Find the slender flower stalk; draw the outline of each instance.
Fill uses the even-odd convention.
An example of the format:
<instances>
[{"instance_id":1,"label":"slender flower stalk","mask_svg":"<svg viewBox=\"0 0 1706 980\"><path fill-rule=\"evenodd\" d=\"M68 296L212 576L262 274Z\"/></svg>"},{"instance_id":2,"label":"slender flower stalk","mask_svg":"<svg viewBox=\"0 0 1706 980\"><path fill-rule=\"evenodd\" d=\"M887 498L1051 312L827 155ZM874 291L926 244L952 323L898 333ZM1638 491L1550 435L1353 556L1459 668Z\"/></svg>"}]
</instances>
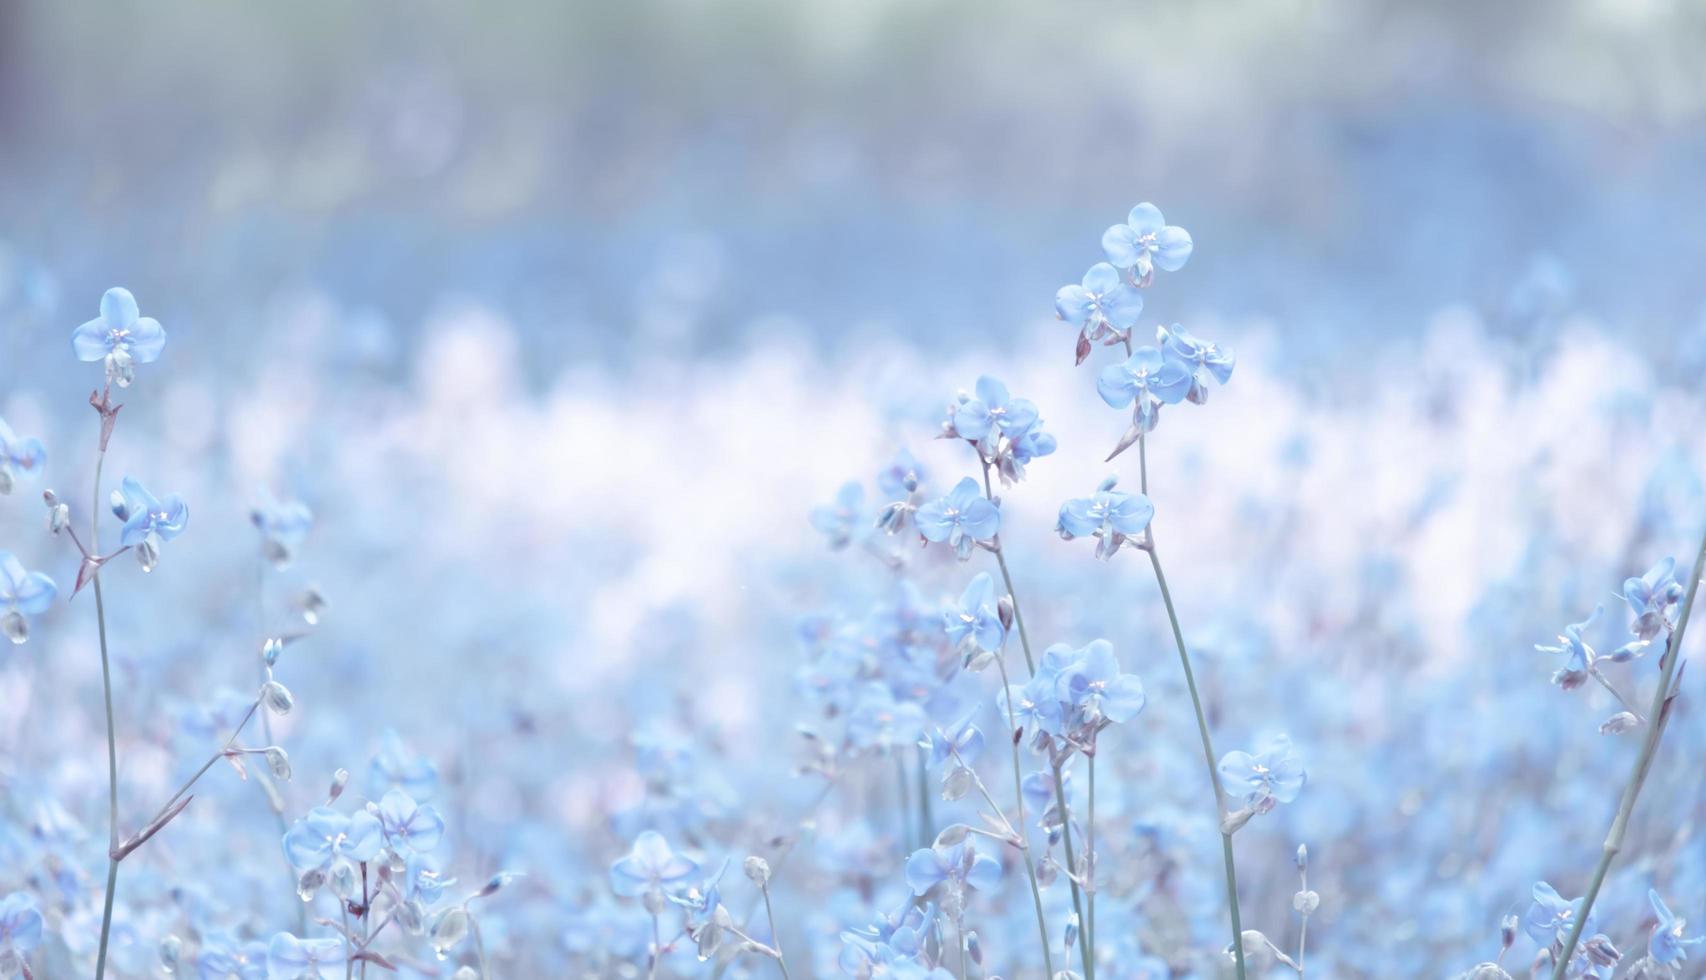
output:
<instances>
[{"instance_id":1,"label":"slender flower stalk","mask_svg":"<svg viewBox=\"0 0 1706 980\"><path fill-rule=\"evenodd\" d=\"M1646 733L1602 848L1602 853L1560 954L1556 959L1553 974L1554 980L1563 980L1582 932L1611 864L1621 849L1636 802L1653 763L1659 743L1668 720L1674 694L1672 688L1682 657L1682 644L1697 590L1706 567L1706 538L1703 538L1676 624L1667 641L1660 678L1649 707Z\"/></svg>"},{"instance_id":2,"label":"slender flower stalk","mask_svg":"<svg viewBox=\"0 0 1706 980\"><path fill-rule=\"evenodd\" d=\"M118 795L117 757L110 664L104 609L104 597L100 574L97 567L92 574L101 660L109 770L109 861L97 955L96 980L103 980L114 906L119 862ZM99 555L99 531L101 507L101 476L112 427L118 409L112 405L105 390L98 402L91 396L91 402L102 415L99 445L94 470L90 524L90 552Z\"/></svg>"},{"instance_id":3,"label":"slender flower stalk","mask_svg":"<svg viewBox=\"0 0 1706 980\"><path fill-rule=\"evenodd\" d=\"M1081 890L1075 876L1077 871L1071 836L1070 808L1064 794L1064 778L1061 765L1055 762L1052 766L1053 782L1065 832L1062 837L1068 868L1067 877L1076 913L1081 924L1086 922ZM993 549L997 559L1008 595L1012 601L1015 624L1018 626L1022 648L1030 675L1034 677L1036 672L1035 661L1023 623L1021 604L1012 583L1012 579L1005 560L1003 547L998 537ZM1086 930L1080 928L1078 939L1086 980L1094 980L1094 964L1091 954ZM982 460L983 478L985 496L993 502L994 498L988 460ZM1015 775L1018 780L1017 747L1015 743ZM1039 896L1038 900L1039 926L1042 922ZM1045 926L1045 958L1048 946ZM1003 667L1004 685L1006 675Z\"/></svg>"},{"instance_id":4,"label":"slender flower stalk","mask_svg":"<svg viewBox=\"0 0 1706 980\"><path fill-rule=\"evenodd\" d=\"M1020 735L1010 699L1007 699L1007 711L1009 722L1009 734L1008 741L1011 753L1015 797L1018 808L1020 846L1034 903L1045 964L1045 975L1052 980L1053 974L1051 945L1040 895L1040 889L1027 834L1028 821L1026 817L1019 749ZM997 656L995 660L1000 672L1003 690L1010 690L1010 684L1004 658Z\"/></svg>"},{"instance_id":5,"label":"slender flower stalk","mask_svg":"<svg viewBox=\"0 0 1706 980\"><path fill-rule=\"evenodd\" d=\"M775 957L783 980L791 980L782 950L779 934L777 930L769 888L767 880L760 884Z\"/></svg>"},{"instance_id":6,"label":"slender flower stalk","mask_svg":"<svg viewBox=\"0 0 1706 980\"><path fill-rule=\"evenodd\" d=\"M1221 833L1224 871L1233 941L1232 946L1237 978L1246 980L1245 956L1242 941L1242 929L1231 831L1225 823L1226 812L1225 795L1218 770L1209 727L1172 597L1158 556L1152 520L1146 531L1146 547L1175 641L1193 707L1210 779L1214 790L1217 821ZM1147 496L1149 491L1147 474L1146 439L1140 434L1138 441L1140 468L1140 490Z\"/></svg>"},{"instance_id":7,"label":"slender flower stalk","mask_svg":"<svg viewBox=\"0 0 1706 980\"><path fill-rule=\"evenodd\" d=\"M1088 907L1088 917L1086 929L1088 947L1091 960L1094 963L1095 941L1096 857L1095 852L1095 753L1094 736L1092 736L1090 752L1086 753L1088 772L1088 801L1086 821L1087 848L1085 882L1084 888Z\"/></svg>"}]
</instances>

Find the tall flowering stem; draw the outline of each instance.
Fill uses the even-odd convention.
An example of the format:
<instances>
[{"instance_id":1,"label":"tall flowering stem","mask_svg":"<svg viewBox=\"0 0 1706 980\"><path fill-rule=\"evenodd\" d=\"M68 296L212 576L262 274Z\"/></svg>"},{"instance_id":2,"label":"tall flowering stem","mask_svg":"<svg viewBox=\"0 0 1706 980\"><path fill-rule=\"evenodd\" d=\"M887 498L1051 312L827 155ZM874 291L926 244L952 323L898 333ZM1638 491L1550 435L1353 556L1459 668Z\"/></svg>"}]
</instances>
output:
<instances>
[{"instance_id":1,"label":"tall flowering stem","mask_svg":"<svg viewBox=\"0 0 1706 980\"><path fill-rule=\"evenodd\" d=\"M1155 543L1153 521L1146 530L1146 548L1170 624L1193 707L1205 758L1205 763L1214 789L1217 821L1221 832L1224 870L1233 939L1232 946L1237 978L1246 979L1246 969L1231 830L1225 820L1227 813L1224 790L1217 767L1210 730L1179 621ZM1147 496L1149 491L1147 475L1146 439L1140 435L1138 441L1140 468L1140 489Z\"/></svg>"},{"instance_id":2,"label":"tall flowering stem","mask_svg":"<svg viewBox=\"0 0 1706 980\"><path fill-rule=\"evenodd\" d=\"M117 757L110 664L104 609L104 599L101 578L97 567L92 574L101 660L109 771L109 863L103 905L102 921L97 954L96 980L104 978L120 858L119 850ZM90 403L102 417L94 473L90 522L90 554L99 555L99 531L101 507L101 477L108 444L120 407L111 403L110 390L103 390L98 399L92 393Z\"/></svg>"},{"instance_id":3,"label":"tall flowering stem","mask_svg":"<svg viewBox=\"0 0 1706 980\"><path fill-rule=\"evenodd\" d=\"M1086 922L1081 891L1076 879L1076 862L1071 841L1069 806L1064 793L1064 778L1061 764L1052 763L1052 775L1058 804L1066 830L1062 837L1069 871L1067 876L1076 913L1081 924ZM1008 594L1012 600L1015 623L1019 630L1022 648L1030 675L1035 676L1035 660L1024 628L1020 602L1014 589L1001 545L997 540L994 549ZM1094 980L1094 963L1086 930L1081 928L1078 937L1086 980ZM986 497L994 501L989 462L983 460L983 479ZM1039 926L1044 932L1043 948L1047 959L1049 944L1041 910L1040 891L1034 894L1038 910ZM1020 794L1022 819L1022 795L1016 740L1013 744L1016 791ZM1033 890L1038 888L1027 848L1027 870L1031 872ZM1017 737L1016 724L1009 704L1009 720ZM1002 665L1003 683L1006 684L1006 671ZM1049 975L1054 976L1050 966Z\"/></svg>"},{"instance_id":4,"label":"tall flowering stem","mask_svg":"<svg viewBox=\"0 0 1706 980\"><path fill-rule=\"evenodd\" d=\"M1674 696L1672 688L1682 657L1682 642L1699 585L1706 567L1706 538L1703 538L1676 624L1667 641L1663 669L1649 709L1647 730L1602 849L1602 853L1553 971L1553 980L1563 980L1582 932L1611 864L1621 849L1635 804L1653 763L1659 743L1668 720Z\"/></svg>"},{"instance_id":5,"label":"tall flowering stem","mask_svg":"<svg viewBox=\"0 0 1706 980\"><path fill-rule=\"evenodd\" d=\"M1023 781L1019 750L1020 735L1010 699L1006 703L1009 722L1009 736L1008 741L1011 752L1015 796L1020 822L1020 848L1033 898L1045 965L1045 975L1050 978L1054 976L1050 940L1040 894L1040 889L1029 845L1028 828L1023 791ZM995 660L1000 672L1003 690L1010 690L1011 686L1003 657L997 656Z\"/></svg>"}]
</instances>

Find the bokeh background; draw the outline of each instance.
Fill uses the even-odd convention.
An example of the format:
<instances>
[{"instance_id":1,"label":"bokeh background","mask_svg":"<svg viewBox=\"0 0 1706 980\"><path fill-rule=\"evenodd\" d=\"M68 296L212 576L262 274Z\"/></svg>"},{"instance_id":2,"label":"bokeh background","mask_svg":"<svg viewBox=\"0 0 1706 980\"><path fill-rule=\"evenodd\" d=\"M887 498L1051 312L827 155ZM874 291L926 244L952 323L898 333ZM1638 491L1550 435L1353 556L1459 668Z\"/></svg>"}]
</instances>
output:
<instances>
[{"instance_id":1,"label":"bokeh background","mask_svg":"<svg viewBox=\"0 0 1706 980\"><path fill-rule=\"evenodd\" d=\"M1635 743L1598 735L1609 698L1547 685L1554 664L1533 650L1665 554L1687 566L1702 526L1706 247L1692 216L1706 196L1706 12L1684 2L1051 4L859 2L211 5L173 1L100 5L13 3L0 8L0 417L49 447L45 480L0 501L0 545L70 587L76 563L41 527L40 486L88 499L98 370L71 358L68 336L110 285L128 286L171 339L129 392L107 469L190 499L193 524L152 576L127 566L111 586L127 798L140 808L192 769L220 691L250 687L255 646L313 583L333 610L279 670L300 704L277 728L298 772L285 794L294 819L337 765L365 776L388 731L438 767L448 866L467 884L505 867L530 876L489 905L496 975L638 975L646 917L608 896L604 870L647 825L666 830L710 865L793 838L782 939L802 975L836 976L837 932L892 906L905 847L886 762L818 801L822 780L796 776L795 725L822 722L798 686L816 654L795 638L803 615L859 617L894 594L878 562L828 551L805 517L850 478L865 482L902 446L922 459L938 492L975 467L964 448L931 440L952 393L990 372L1038 403L1062 447L1005 496L1016 578L1042 643L1107 635L1151 693L1108 802L1109 908L1180 976L1215 976L1222 936L1214 841L1165 623L1141 562L1098 563L1052 534L1054 509L1130 462L1101 463L1125 422L1099 402L1052 294L1100 258L1100 231L1149 199L1196 238L1191 264L1150 291L1145 321L1182 323L1239 351L1238 374L1207 406L1171 414L1150 451L1159 518L1191 643L1201 652L1223 749L1288 730L1312 771L1304 797L1240 834L1247 922L1293 942L1291 850L1308 842L1323 906L1309 933L1321 977L1447 976L1498 952L1498 919L1543 878L1576 895L1590 870ZM59 603L0 667L0 889L29 888L49 914L51 976L85 973L100 900L105 780L92 611ZM162 937L290 929L295 903L264 797L225 773L122 880L120 975L146 975ZM1683 699L1600 925L1638 956L1650 884L1685 918L1706 919L1700 754L1706 732L1692 689ZM317 525L291 570L264 572L247 513L263 492L308 503ZM972 569L914 555L922 605L957 595ZM634 752L661 739L693 760L661 776ZM1000 913L1028 938L1022 880L1009 875ZM992 921L990 969L1031 976ZM417 951L405 968L432 977L456 968ZM1651 662L1623 678L1647 697ZM690 951L668 969L700 975Z\"/></svg>"}]
</instances>

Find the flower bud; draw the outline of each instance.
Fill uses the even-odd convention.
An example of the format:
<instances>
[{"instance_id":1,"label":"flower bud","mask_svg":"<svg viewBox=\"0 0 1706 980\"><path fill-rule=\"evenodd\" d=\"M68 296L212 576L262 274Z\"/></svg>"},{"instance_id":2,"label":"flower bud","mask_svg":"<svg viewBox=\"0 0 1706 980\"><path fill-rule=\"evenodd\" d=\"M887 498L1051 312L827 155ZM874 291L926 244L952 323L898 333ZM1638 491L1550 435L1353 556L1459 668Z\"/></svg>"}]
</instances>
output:
<instances>
[{"instance_id":1,"label":"flower bud","mask_svg":"<svg viewBox=\"0 0 1706 980\"><path fill-rule=\"evenodd\" d=\"M350 772L344 768L340 768L335 771L329 788L327 801L328 805L336 800L344 790L350 778Z\"/></svg>"},{"instance_id":2,"label":"flower bud","mask_svg":"<svg viewBox=\"0 0 1706 980\"><path fill-rule=\"evenodd\" d=\"M769 864L764 858L754 855L746 858L743 864L743 869L749 880L761 887L767 886L771 875L771 870Z\"/></svg>"},{"instance_id":3,"label":"flower bud","mask_svg":"<svg viewBox=\"0 0 1706 980\"><path fill-rule=\"evenodd\" d=\"M275 680L269 680L261 687L260 696L266 707L277 715L287 715L292 710L294 703L292 696L288 689Z\"/></svg>"},{"instance_id":4,"label":"flower bud","mask_svg":"<svg viewBox=\"0 0 1706 980\"><path fill-rule=\"evenodd\" d=\"M275 777L282 781L290 781L292 771L287 753L279 746L270 746L265 749L265 757L270 770Z\"/></svg>"},{"instance_id":5,"label":"flower bud","mask_svg":"<svg viewBox=\"0 0 1706 980\"><path fill-rule=\"evenodd\" d=\"M1300 844L1297 849L1295 861L1296 866L1300 873L1307 870L1308 862L1308 851L1306 845Z\"/></svg>"},{"instance_id":6,"label":"flower bud","mask_svg":"<svg viewBox=\"0 0 1706 980\"><path fill-rule=\"evenodd\" d=\"M284 649L284 642L282 638L270 637L264 641L262 649L262 656L265 663L269 668L275 666Z\"/></svg>"},{"instance_id":7,"label":"flower bud","mask_svg":"<svg viewBox=\"0 0 1706 980\"><path fill-rule=\"evenodd\" d=\"M468 934L470 918L466 910L459 906L448 909L441 914L431 932L430 941L435 953L441 960L445 958L449 951L460 943Z\"/></svg>"},{"instance_id":8,"label":"flower bud","mask_svg":"<svg viewBox=\"0 0 1706 980\"><path fill-rule=\"evenodd\" d=\"M158 565L160 554L157 536L151 532L135 547L135 552L139 565L145 573L150 572Z\"/></svg>"},{"instance_id":9,"label":"flower bud","mask_svg":"<svg viewBox=\"0 0 1706 980\"><path fill-rule=\"evenodd\" d=\"M305 903L312 901L315 895L324 884L326 879L324 872L319 869L310 869L299 877L297 890L300 899Z\"/></svg>"},{"instance_id":10,"label":"flower bud","mask_svg":"<svg viewBox=\"0 0 1706 980\"><path fill-rule=\"evenodd\" d=\"M1512 913L1503 917L1500 925L1502 950L1508 950L1514 943L1520 923L1520 918L1516 914Z\"/></svg>"},{"instance_id":11,"label":"flower bud","mask_svg":"<svg viewBox=\"0 0 1706 980\"><path fill-rule=\"evenodd\" d=\"M162 972L168 975L176 974L181 964L182 950L183 943L181 938L173 934L169 934L161 940L159 948L160 965Z\"/></svg>"},{"instance_id":12,"label":"flower bud","mask_svg":"<svg viewBox=\"0 0 1706 980\"><path fill-rule=\"evenodd\" d=\"M1625 733L1639 726L1640 721L1633 713L1625 710L1611 716L1600 726L1599 730L1602 735L1616 735Z\"/></svg>"},{"instance_id":13,"label":"flower bud","mask_svg":"<svg viewBox=\"0 0 1706 980\"><path fill-rule=\"evenodd\" d=\"M127 521L129 517L128 505L120 491L114 489L109 496L109 502L112 513L121 521Z\"/></svg>"},{"instance_id":14,"label":"flower bud","mask_svg":"<svg viewBox=\"0 0 1706 980\"><path fill-rule=\"evenodd\" d=\"M1226 835L1234 834L1252 819L1256 812L1253 808L1246 806L1237 811L1225 814L1221 822L1221 832Z\"/></svg>"},{"instance_id":15,"label":"flower bud","mask_svg":"<svg viewBox=\"0 0 1706 980\"><path fill-rule=\"evenodd\" d=\"M298 605L303 619L309 626L318 625L328 604L323 595L316 586L311 586L298 598Z\"/></svg>"},{"instance_id":16,"label":"flower bud","mask_svg":"<svg viewBox=\"0 0 1706 980\"><path fill-rule=\"evenodd\" d=\"M21 645L27 641L29 634L28 623L22 614L13 609L0 618L0 631L15 645Z\"/></svg>"},{"instance_id":17,"label":"flower bud","mask_svg":"<svg viewBox=\"0 0 1706 980\"><path fill-rule=\"evenodd\" d=\"M1319 906L1320 901L1318 893L1312 890L1295 892L1293 903L1294 910L1306 917L1316 911Z\"/></svg>"}]
</instances>

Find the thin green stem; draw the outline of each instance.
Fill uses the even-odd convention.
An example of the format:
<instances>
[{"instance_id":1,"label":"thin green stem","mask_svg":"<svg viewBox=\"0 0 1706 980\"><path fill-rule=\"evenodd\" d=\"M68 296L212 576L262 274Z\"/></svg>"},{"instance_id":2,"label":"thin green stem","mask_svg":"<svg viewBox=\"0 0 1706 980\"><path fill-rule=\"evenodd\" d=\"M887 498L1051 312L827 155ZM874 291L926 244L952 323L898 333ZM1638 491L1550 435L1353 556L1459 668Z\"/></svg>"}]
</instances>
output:
<instances>
[{"instance_id":1,"label":"thin green stem","mask_svg":"<svg viewBox=\"0 0 1706 980\"><path fill-rule=\"evenodd\" d=\"M1146 548L1169 621L1190 695L1208 772L1215 797L1216 819L1223 838L1223 860L1233 942L1232 946L1237 978L1246 980L1246 969L1232 838L1225 825L1225 797L1218 771L1209 727L1174 603L1158 556L1153 520L1146 532ZM1138 441L1140 466L1140 488L1144 494L1148 494L1146 439L1141 434Z\"/></svg>"},{"instance_id":2,"label":"thin green stem","mask_svg":"<svg viewBox=\"0 0 1706 980\"><path fill-rule=\"evenodd\" d=\"M776 925L768 884L766 883L761 885L771 937L771 945L775 952L777 961L783 980L791 980L782 951L779 934Z\"/></svg>"},{"instance_id":3,"label":"thin green stem","mask_svg":"<svg viewBox=\"0 0 1706 980\"><path fill-rule=\"evenodd\" d=\"M901 825L901 842L910 849L915 849L910 828L910 813L912 812L910 787L903 757L898 752L893 755L896 770L900 821Z\"/></svg>"},{"instance_id":4,"label":"thin green stem","mask_svg":"<svg viewBox=\"0 0 1706 980\"><path fill-rule=\"evenodd\" d=\"M1063 827L1062 840L1068 868L1068 879L1075 912L1079 920L1078 943L1086 980L1094 980L1094 965L1090 955L1086 926L1088 921L1085 912L1081 889L1076 879L1078 868L1072 843L1072 824L1069 806L1064 791L1064 778L1062 766L1051 761L1053 779Z\"/></svg>"},{"instance_id":5,"label":"thin green stem","mask_svg":"<svg viewBox=\"0 0 1706 980\"><path fill-rule=\"evenodd\" d=\"M918 789L920 822L920 841L923 846L929 846L936 836L933 818L927 756L923 747L918 748Z\"/></svg>"},{"instance_id":6,"label":"thin green stem","mask_svg":"<svg viewBox=\"0 0 1706 980\"><path fill-rule=\"evenodd\" d=\"M1045 979L1052 980L1053 976L1051 946L1033 858L1030 851L1019 748L1020 735L1010 697L1005 699L1009 721L1009 735L1007 740L1010 746L1015 796L1019 818L1020 846L1034 903L1045 965ZM1003 656L996 658L1004 691L1010 691L1011 687Z\"/></svg>"},{"instance_id":7,"label":"thin green stem","mask_svg":"<svg viewBox=\"0 0 1706 980\"><path fill-rule=\"evenodd\" d=\"M1679 610L1678 620L1667 641L1663 669L1648 712L1646 734L1621 798L1619 806L1602 848L1602 853L1562 950L1554 965L1553 980L1562 980L1592 908L1612 862L1622 847L1635 804L1653 763L1659 742L1669 718L1669 700L1672 686L1682 658L1682 643L1701 578L1706 569L1706 538L1703 538L1686 593Z\"/></svg>"},{"instance_id":8,"label":"thin green stem","mask_svg":"<svg viewBox=\"0 0 1706 980\"><path fill-rule=\"evenodd\" d=\"M1036 672L1035 663L1010 572L1005 559L1004 552L998 535L994 551L1007 593L1013 599L1014 619L1020 635L1022 651L1025 657L1029 675L1034 676ZM980 457L984 486L987 499L994 501L989 463Z\"/></svg>"},{"instance_id":9,"label":"thin green stem","mask_svg":"<svg viewBox=\"0 0 1706 980\"><path fill-rule=\"evenodd\" d=\"M109 862L96 964L96 980L103 980L115 898L119 859L116 855L119 846L117 753L109 654L104 611L104 597L99 569L93 573L93 583L101 659L109 770ZM90 523L90 555L99 556L99 523L101 508L101 478L106 452L104 441L97 454L94 474Z\"/></svg>"},{"instance_id":10,"label":"thin green stem","mask_svg":"<svg viewBox=\"0 0 1706 980\"><path fill-rule=\"evenodd\" d=\"M648 973L648 980L656 980L658 967L662 952L661 933L658 913L654 912L652 916L652 929L653 937L652 948Z\"/></svg>"}]
</instances>

